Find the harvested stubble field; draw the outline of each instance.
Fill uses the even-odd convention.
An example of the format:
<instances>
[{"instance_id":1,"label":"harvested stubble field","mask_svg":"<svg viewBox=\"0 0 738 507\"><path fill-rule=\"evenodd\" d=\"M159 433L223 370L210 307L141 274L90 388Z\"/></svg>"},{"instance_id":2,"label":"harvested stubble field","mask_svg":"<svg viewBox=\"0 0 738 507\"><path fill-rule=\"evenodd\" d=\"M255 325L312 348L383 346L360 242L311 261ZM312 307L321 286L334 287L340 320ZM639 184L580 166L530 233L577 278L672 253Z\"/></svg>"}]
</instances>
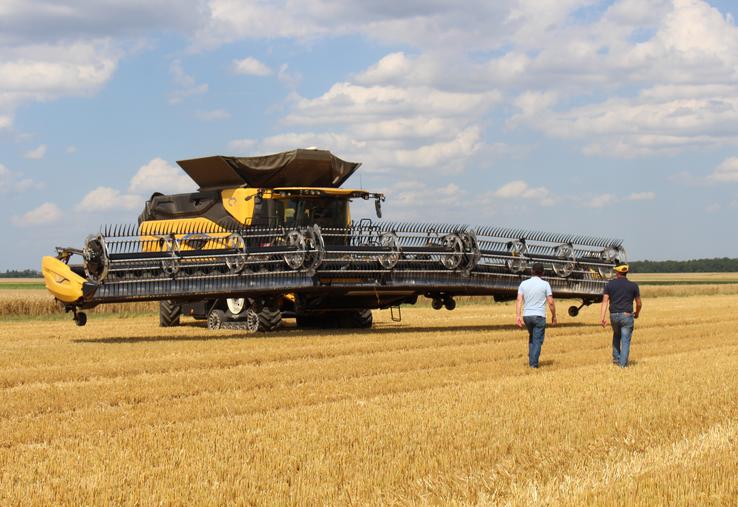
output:
<instances>
[{"instance_id":1,"label":"harvested stubble field","mask_svg":"<svg viewBox=\"0 0 738 507\"><path fill-rule=\"evenodd\" d=\"M311 332L289 329L269 336L210 331L193 323L174 329L158 329L155 316L93 315L84 329L57 318L0 320L0 504L176 504L532 504L736 504L738 459L738 291L692 296L689 287L658 287L644 301L644 313L637 323L630 368L622 371L610 364L610 334L597 325L598 308L585 308L576 320L565 315L568 302L559 302L560 326L548 330L539 372L527 369L527 335L512 326L514 308L511 304L463 303L453 312L436 312L427 307L405 308L402 323L392 323L387 312L376 312L376 328L369 332Z\"/></svg>"}]
</instances>

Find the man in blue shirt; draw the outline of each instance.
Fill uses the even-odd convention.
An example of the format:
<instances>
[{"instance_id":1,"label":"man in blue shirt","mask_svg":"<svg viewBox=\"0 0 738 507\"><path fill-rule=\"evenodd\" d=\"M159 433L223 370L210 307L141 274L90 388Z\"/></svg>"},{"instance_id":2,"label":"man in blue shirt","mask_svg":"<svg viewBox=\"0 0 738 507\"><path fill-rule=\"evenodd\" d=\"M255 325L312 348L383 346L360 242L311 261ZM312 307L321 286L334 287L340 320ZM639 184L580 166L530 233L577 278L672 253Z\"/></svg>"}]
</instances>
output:
<instances>
[{"instance_id":1,"label":"man in blue shirt","mask_svg":"<svg viewBox=\"0 0 738 507\"><path fill-rule=\"evenodd\" d=\"M535 263L532 267L532 277L522 282L519 286L516 307L516 324L521 328L525 325L529 334L529 367L538 368L541 349L544 340L546 324L546 303L551 310L552 326L557 324L555 305L550 284L541 278L544 271L542 263Z\"/></svg>"},{"instance_id":2,"label":"man in blue shirt","mask_svg":"<svg viewBox=\"0 0 738 507\"><path fill-rule=\"evenodd\" d=\"M609 305L610 320L613 330L613 363L623 367L627 367L631 339L634 326L634 319L638 318L642 305L638 284L626 279L630 267L626 264L619 264L613 268L616 273L616 278L608 282L604 290L601 308L601 323L603 327L607 327L606 313ZM634 300L636 306L633 312L633 305Z\"/></svg>"}]
</instances>

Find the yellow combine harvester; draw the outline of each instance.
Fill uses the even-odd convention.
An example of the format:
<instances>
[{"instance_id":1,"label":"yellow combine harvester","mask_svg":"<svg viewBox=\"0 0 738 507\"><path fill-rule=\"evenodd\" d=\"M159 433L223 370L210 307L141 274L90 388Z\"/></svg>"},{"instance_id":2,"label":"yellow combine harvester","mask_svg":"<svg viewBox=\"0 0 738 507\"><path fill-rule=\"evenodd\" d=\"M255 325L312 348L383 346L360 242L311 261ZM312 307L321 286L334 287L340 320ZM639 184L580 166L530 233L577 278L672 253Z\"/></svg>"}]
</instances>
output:
<instances>
[{"instance_id":1,"label":"yellow combine harvester","mask_svg":"<svg viewBox=\"0 0 738 507\"><path fill-rule=\"evenodd\" d=\"M361 165L344 161L327 151L302 149L259 157L210 157L177 162L200 187L198 192L173 195L153 194L134 226L104 226L99 233L88 237L83 248L57 248L57 257L43 257L42 268L47 288L73 315L78 325L85 325L86 315L80 310L107 303L149 300L160 300L160 325L177 326L181 314L207 320L209 327L272 331L280 326L283 318L296 318L299 327L372 327L372 309L414 304L420 296L430 298L435 309L454 309L456 295L491 295L497 300L511 300L533 261L543 262L555 296L582 299L582 306L599 300L614 263L626 261L622 241L569 234L555 234L498 227L386 222L381 219L382 193L339 188ZM378 219L351 220L350 203L354 199L374 200ZM69 264L73 255L81 256L81 264ZM575 316L581 306L571 306L569 313Z\"/></svg>"}]
</instances>

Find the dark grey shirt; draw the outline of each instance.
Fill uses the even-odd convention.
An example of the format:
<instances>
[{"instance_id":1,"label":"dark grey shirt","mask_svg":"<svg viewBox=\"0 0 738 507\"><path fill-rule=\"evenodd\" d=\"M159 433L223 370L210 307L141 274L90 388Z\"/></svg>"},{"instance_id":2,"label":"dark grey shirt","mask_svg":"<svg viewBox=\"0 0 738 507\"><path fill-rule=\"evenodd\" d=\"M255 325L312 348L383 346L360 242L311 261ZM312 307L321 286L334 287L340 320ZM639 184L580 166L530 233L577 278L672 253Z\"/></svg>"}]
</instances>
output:
<instances>
[{"instance_id":1,"label":"dark grey shirt","mask_svg":"<svg viewBox=\"0 0 738 507\"><path fill-rule=\"evenodd\" d=\"M610 306L610 313L633 313L633 302L640 294L638 285L624 277L614 279L608 282L604 290L604 294L609 295L610 299L609 308Z\"/></svg>"}]
</instances>

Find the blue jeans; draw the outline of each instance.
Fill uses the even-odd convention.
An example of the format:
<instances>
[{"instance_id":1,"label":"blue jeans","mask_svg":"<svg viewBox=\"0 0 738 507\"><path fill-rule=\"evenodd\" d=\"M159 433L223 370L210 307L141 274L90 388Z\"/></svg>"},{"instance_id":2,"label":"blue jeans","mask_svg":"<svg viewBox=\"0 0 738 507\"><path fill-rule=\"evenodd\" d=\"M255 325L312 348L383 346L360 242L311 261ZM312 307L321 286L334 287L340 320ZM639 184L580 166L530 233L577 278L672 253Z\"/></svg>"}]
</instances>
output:
<instances>
[{"instance_id":1,"label":"blue jeans","mask_svg":"<svg viewBox=\"0 0 738 507\"><path fill-rule=\"evenodd\" d=\"M631 339L634 327L634 318L632 313L611 313L610 317L613 330L613 362L622 367L627 367Z\"/></svg>"},{"instance_id":2,"label":"blue jeans","mask_svg":"<svg viewBox=\"0 0 738 507\"><path fill-rule=\"evenodd\" d=\"M539 316L524 316L523 319L529 334L529 366L532 367L537 368L539 364L539 358L545 334L546 322L546 318Z\"/></svg>"}]
</instances>

